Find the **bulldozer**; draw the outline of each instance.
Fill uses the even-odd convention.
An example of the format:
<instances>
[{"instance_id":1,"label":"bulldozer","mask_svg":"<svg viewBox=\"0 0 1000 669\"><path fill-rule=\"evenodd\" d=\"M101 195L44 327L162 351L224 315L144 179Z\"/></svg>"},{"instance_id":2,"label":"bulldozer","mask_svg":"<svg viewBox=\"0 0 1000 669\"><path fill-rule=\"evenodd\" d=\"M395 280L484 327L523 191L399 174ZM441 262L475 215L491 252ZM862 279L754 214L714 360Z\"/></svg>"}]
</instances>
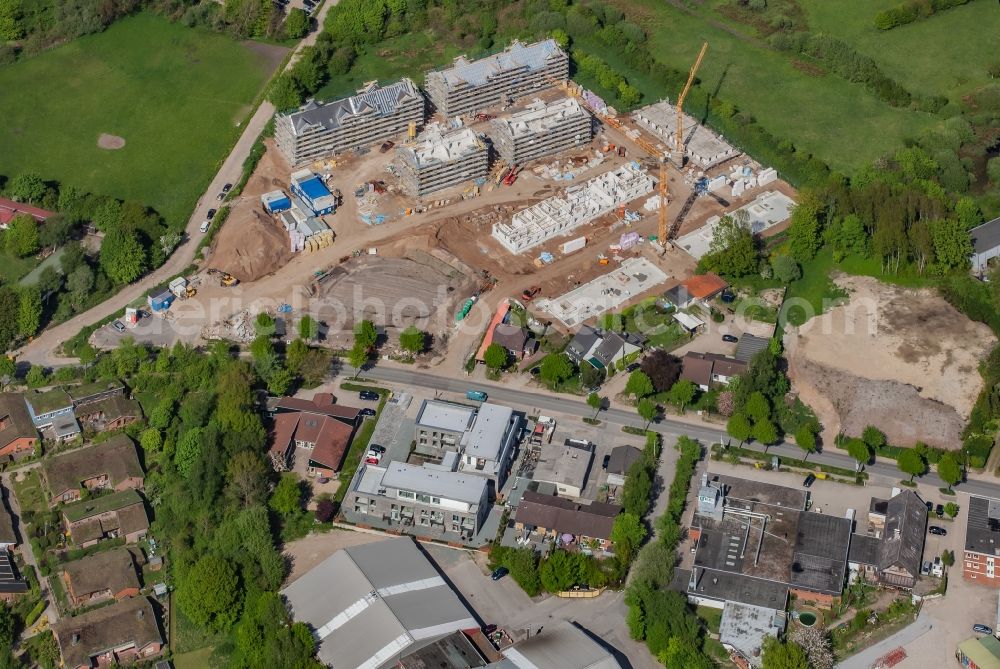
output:
<instances>
[{"instance_id":1,"label":"bulldozer","mask_svg":"<svg viewBox=\"0 0 1000 669\"><path fill-rule=\"evenodd\" d=\"M207 269L209 275L217 275L219 278L220 285L224 287L232 287L238 285L239 281L237 278L230 274L214 268Z\"/></svg>"}]
</instances>

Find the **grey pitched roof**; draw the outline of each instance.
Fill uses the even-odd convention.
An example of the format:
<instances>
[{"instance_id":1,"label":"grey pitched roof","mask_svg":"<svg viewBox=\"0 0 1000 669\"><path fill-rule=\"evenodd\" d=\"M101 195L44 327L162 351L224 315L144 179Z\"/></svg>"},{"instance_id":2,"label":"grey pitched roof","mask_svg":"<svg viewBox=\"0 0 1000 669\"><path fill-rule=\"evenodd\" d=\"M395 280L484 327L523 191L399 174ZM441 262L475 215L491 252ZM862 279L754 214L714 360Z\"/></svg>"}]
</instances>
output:
<instances>
[{"instance_id":1,"label":"grey pitched roof","mask_svg":"<svg viewBox=\"0 0 1000 669\"><path fill-rule=\"evenodd\" d=\"M611 451L607 469L609 473L622 475L626 474L632 465L642 458L642 452L637 448L630 446L617 446Z\"/></svg>"},{"instance_id":2,"label":"grey pitched roof","mask_svg":"<svg viewBox=\"0 0 1000 669\"><path fill-rule=\"evenodd\" d=\"M92 656L133 642L139 650L153 643L163 644L164 640L153 608L149 599L145 597L135 597L73 617L61 619L52 627L67 667L90 666Z\"/></svg>"},{"instance_id":3,"label":"grey pitched roof","mask_svg":"<svg viewBox=\"0 0 1000 669\"><path fill-rule=\"evenodd\" d=\"M582 325L580 329L574 336L567 346L566 351L567 354L579 360L601 339L600 333L595 329L587 325Z\"/></svg>"},{"instance_id":4,"label":"grey pitched roof","mask_svg":"<svg viewBox=\"0 0 1000 669\"><path fill-rule=\"evenodd\" d=\"M915 493L909 490L905 490L889 500L884 530L879 553L879 570L894 567L906 569L911 575L916 576L919 572L925 534L927 514L925 505Z\"/></svg>"},{"instance_id":5,"label":"grey pitched roof","mask_svg":"<svg viewBox=\"0 0 1000 669\"><path fill-rule=\"evenodd\" d=\"M464 56L456 57L454 67L427 74L427 81L439 79L447 89L451 89L466 84L473 86L481 86L502 73L524 67L528 71L543 69L552 57L563 53L553 38L526 45L516 40L504 51L472 62Z\"/></svg>"},{"instance_id":6,"label":"grey pitched roof","mask_svg":"<svg viewBox=\"0 0 1000 669\"><path fill-rule=\"evenodd\" d=\"M1000 501L982 497L972 496L968 508L965 550L993 556L1000 556Z\"/></svg>"},{"instance_id":7,"label":"grey pitched roof","mask_svg":"<svg viewBox=\"0 0 1000 669\"><path fill-rule=\"evenodd\" d=\"M973 247L976 253L984 253L1000 245L1000 217L999 217L974 228L969 231L972 241Z\"/></svg>"},{"instance_id":8,"label":"grey pitched roof","mask_svg":"<svg viewBox=\"0 0 1000 669\"><path fill-rule=\"evenodd\" d=\"M756 354L768 347L769 339L745 333L740 338L734 356L738 360L749 363Z\"/></svg>"},{"instance_id":9,"label":"grey pitched roof","mask_svg":"<svg viewBox=\"0 0 1000 669\"><path fill-rule=\"evenodd\" d=\"M376 113L383 116L392 114L403 101L414 96L422 95L411 79L405 78L398 82L380 87L376 86L366 91L353 96L324 103L311 100L297 111L287 114L297 135L312 126L320 126L327 130L339 128L347 118L367 113Z\"/></svg>"},{"instance_id":10,"label":"grey pitched roof","mask_svg":"<svg viewBox=\"0 0 1000 669\"><path fill-rule=\"evenodd\" d=\"M879 539L873 536L858 534L852 534L849 552L849 562L865 565L877 565L879 550Z\"/></svg>"}]
</instances>

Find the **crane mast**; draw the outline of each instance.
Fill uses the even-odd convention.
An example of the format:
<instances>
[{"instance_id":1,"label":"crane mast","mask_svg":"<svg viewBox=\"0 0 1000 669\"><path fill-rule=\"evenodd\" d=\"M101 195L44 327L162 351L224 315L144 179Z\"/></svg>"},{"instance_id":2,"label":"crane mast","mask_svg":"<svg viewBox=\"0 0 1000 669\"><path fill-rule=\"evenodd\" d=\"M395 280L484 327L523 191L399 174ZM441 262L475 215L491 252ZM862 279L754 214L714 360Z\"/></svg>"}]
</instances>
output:
<instances>
[{"instance_id":1,"label":"crane mast","mask_svg":"<svg viewBox=\"0 0 1000 669\"><path fill-rule=\"evenodd\" d=\"M708 46L708 42L704 42L697 58L689 73L689 76L685 85L677 100L676 109L677 117L675 131L675 146L673 160L677 166L682 168L684 164L684 140L683 105L707 50Z\"/></svg>"}]
</instances>

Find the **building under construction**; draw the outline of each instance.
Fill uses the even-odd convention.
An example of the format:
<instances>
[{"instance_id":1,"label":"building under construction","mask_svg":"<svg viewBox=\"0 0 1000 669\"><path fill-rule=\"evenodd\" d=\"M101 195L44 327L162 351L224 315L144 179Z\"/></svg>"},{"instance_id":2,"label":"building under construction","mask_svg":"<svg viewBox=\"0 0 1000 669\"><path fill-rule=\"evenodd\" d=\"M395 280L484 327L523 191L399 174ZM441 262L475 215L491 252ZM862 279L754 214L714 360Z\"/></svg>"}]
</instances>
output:
<instances>
[{"instance_id":1,"label":"building under construction","mask_svg":"<svg viewBox=\"0 0 1000 669\"><path fill-rule=\"evenodd\" d=\"M568 55L551 39L526 45L516 40L503 52L471 62L464 56L458 56L451 68L426 73L425 88L429 97L445 118L470 113L491 107L508 105L514 98L564 82L568 79Z\"/></svg>"},{"instance_id":2,"label":"building under construction","mask_svg":"<svg viewBox=\"0 0 1000 669\"><path fill-rule=\"evenodd\" d=\"M739 151L719 136L686 114L683 114L684 140L685 155L690 161L702 169L708 169L741 154ZM675 146L676 141L677 109L667 101L663 100L634 111L632 117L636 123L650 132L665 143L668 151Z\"/></svg>"},{"instance_id":3,"label":"building under construction","mask_svg":"<svg viewBox=\"0 0 1000 669\"><path fill-rule=\"evenodd\" d=\"M498 154L510 165L522 163L589 143L593 135L593 121L589 112L574 98L566 98L547 105L539 100L534 101L524 110L508 117L494 120L492 138Z\"/></svg>"},{"instance_id":4,"label":"building under construction","mask_svg":"<svg viewBox=\"0 0 1000 669\"><path fill-rule=\"evenodd\" d=\"M492 234L510 253L520 253L555 237L568 234L577 228L653 190L656 181L636 163L632 162L612 171L597 176L578 186L568 188L564 195L551 197L515 214L509 223L497 223L493 225Z\"/></svg>"},{"instance_id":5,"label":"building under construction","mask_svg":"<svg viewBox=\"0 0 1000 669\"><path fill-rule=\"evenodd\" d=\"M486 142L468 127L449 131L437 124L431 124L412 146L402 146L397 151L402 185L408 194L414 197L421 197L429 193L462 183L487 176L489 153Z\"/></svg>"},{"instance_id":6,"label":"building under construction","mask_svg":"<svg viewBox=\"0 0 1000 669\"><path fill-rule=\"evenodd\" d=\"M321 103L311 100L295 112L277 115L275 121L275 144L293 167L302 165L337 153L371 145L400 135L408 130L412 124L421 125L425 119L426 107L424 95L409 78L386 86L378 86L377 82L369 82L357 95L325 103Z\"/></svg>"}]
</instances>

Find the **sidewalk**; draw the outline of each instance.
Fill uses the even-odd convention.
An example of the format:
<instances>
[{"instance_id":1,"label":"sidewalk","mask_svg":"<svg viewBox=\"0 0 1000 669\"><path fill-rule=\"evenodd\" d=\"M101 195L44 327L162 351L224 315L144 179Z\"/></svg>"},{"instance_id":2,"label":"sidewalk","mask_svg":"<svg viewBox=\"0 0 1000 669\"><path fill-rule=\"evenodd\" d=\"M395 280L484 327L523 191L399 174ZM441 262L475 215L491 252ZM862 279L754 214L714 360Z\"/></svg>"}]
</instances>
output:
<instances>
[{"instance_id":1,"label":"sidewalk","mask_svg":"<svg viewBox=\"0 0 1000 669\"><path fill-rule=\"evenodd\" d=\"M836 665L836 669L868 669L882 656L899 647L904 647L918 639L933 629L933 623L924 611L921 611L916 620L908 626L884 640Z\"/></svg>"}]
</instances>

